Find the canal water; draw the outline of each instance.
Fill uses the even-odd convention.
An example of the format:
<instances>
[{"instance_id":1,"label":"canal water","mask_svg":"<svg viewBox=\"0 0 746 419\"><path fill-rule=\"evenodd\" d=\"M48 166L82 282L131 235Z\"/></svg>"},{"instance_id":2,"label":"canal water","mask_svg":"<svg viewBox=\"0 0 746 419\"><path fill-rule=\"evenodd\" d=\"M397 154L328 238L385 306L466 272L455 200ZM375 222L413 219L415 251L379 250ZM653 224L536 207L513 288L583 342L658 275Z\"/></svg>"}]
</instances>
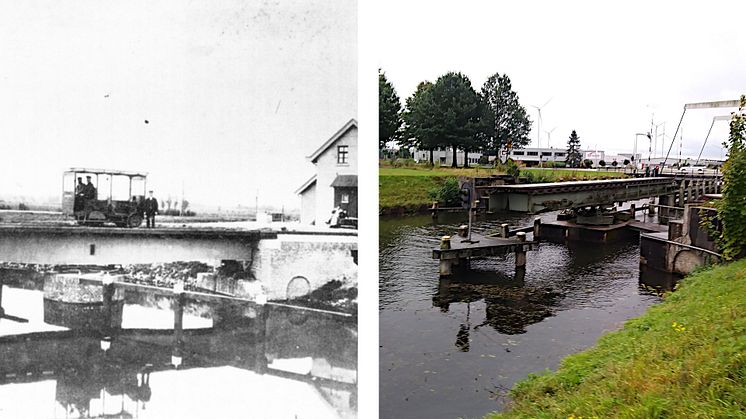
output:
<instances>
[{"instance_id":1,"label":"canal water","mask_svg":"<svg viewBox=\"0 0 746 419\"><path fill-rule=\"evenodd\" d=\"M515 275L513 255L471 261L472 271L449 280L439 280L437 260L431 259L432 249L438 246L438 237L454 234L458 226L466 222L466 214L441 214L437 223L428 215L380 219L380 349L380 418L434 418L481 417L489 412L503 409L508 401L507 392L515 383L530 374L556 368L563 357L593 345L602 334L619 328L625 320L638 316L659 298L639 285L639 247L637 241L600 246L579 243L568 245L544 243L528 253L525 275ZM534 217L510 212L478 217L473 230L479 233L494 232L501 223L519 226L531 225ZM555 213L541 215L545 221L556 219Z\"/></svg>"},{"instance_id":2,"label":"canal water","mask_svg":"<svg viewBox=\"0 0 746 419\"><path fill-rule=\"evenodd\" d=\"M71 418L94 417L149 418L263 417L292 418L356 418L357 346L357 324L353 319L318 311L273 305L263 314L257 307L213 300L207 302L188 297L177 307L174 298L163 294L127 290L124 294L119 326L113 332L79 325L96 323L96 314L86 323L80 321L87 311L96 312L97 308L48 303L43 290L45 274L0 270L3 284L1 305L7 317L0 319L0 418ZM175 312L181 313L181 335L175 334Z\"/></svg>"}]
</instances>

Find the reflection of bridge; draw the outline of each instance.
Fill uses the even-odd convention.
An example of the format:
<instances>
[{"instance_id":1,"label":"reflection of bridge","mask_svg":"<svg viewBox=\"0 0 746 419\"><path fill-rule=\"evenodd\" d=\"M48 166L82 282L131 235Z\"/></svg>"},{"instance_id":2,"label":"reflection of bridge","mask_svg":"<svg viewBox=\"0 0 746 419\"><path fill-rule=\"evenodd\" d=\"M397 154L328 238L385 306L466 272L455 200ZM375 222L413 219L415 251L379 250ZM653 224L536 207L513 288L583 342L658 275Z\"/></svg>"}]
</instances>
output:
<instances>
[{"instance_id":1,"label":"reflection of bridge","mask_svg":"<svg viewBox=\"0 0 746 419\"><path fill-rule=\"evenodd\" d=\"M122 395L135 402L150 400L151 391L142 377L147 374L176 369L183 370L229 366L264 376L280 377L309 385L333 405L338 405L339 394L345 394L353 405L356 392L356 324L353 317L279 304L262 305L241 299L195 293L179 293L127 284L128 289L172 299L175 325L172 330L126 329L111 326L111 310L107 310L107 300L114 292L104 292L104 309L96 314L106 317L102 328L30 333L0 337L0 384L36 382L55 379L57 383L56 400L70 411L90 411L91 401L98 398L105 389L108 394ZM204 313L213 319L213 328L185 329L183 324L184 311ZM305 360L306 368L284 368L282 360ZM349 405L337 408L351 409Z\"/></svg>"},{"instance_id":2,"label":"reflection of bridge","mask_svg":"<svg viewBox=\"0 0 746 419\"><path fill-rule=\"evenodd\" d=\"M543 211L609 205L616 203L647 198L673 195L677 193L692 195L696 193L718 193L721 178L712 176L695 178L682 178L662 177L564 182L529 184L485 186L477 186L477 196L487 200L489 210L507 210L534 213Z\"/></svg>"}]
</instances>

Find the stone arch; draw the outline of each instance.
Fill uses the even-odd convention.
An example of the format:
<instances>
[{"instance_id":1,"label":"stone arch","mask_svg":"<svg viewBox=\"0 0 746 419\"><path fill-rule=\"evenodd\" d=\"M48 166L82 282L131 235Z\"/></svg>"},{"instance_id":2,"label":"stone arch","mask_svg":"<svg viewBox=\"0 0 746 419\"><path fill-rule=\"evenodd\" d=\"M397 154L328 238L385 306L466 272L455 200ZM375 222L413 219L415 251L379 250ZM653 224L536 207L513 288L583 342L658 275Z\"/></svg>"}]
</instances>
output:
<instances>
[{"instance_id":1,"label":"stone arch","mask_svg":"<svg viewBox=\"0 0 746 419\"><path fill-rule=\"evenodd\" d=\"M673 271L682 274L688 274L698 267L704 265L705 261L700 252L692 251L694 250L685 249L676 253L673 262Z\"/></svg>"},{"instance_id":2,"label":"stone arch","mask_svg":"<svg viewBox=\"0 0 746 419\"><path fill-rule=\"evenodd\" d=\"M311 291L311 285L308 279L303 276L294 276L288 283L286 290L286 296L287 300L290 300L308 295Z\"/></svg>"}]
</instances>

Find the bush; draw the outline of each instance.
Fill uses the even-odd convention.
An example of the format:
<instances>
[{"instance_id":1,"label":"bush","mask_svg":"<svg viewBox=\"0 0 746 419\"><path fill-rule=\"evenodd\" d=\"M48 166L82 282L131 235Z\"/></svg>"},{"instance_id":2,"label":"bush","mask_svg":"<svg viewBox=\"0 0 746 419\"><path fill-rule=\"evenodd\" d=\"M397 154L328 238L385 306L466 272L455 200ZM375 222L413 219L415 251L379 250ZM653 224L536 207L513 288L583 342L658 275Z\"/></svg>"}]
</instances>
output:
<instances>
[{"instance_id":1,"label":"bush","mask_svg":"<svg viewBox=\"0 0 746 419\"><path fill-rule=\"evenodd\" d=\"M600 167L604 167L606 166L606 162L604 160L600 160L598 164Z\"/></svg>"},{"instance_id":2,"label":"bush","mask_svg":"<svg viewBox=\"0 0 746 419\"><path fill-rule=\"evenodd\" d=\"M631 163L629 159L625 159L623 162L624 165L626 166L630 164Z\"/></svg>"},{"instance_id":3,"label":"bush","mask_svg":"<svg viewBox=\"0 0 746 419\"><path fill-rule=\"evenodd\" d=\"M457 179L453 177L447 177L439 187L433 188L428 191L428 195L431 200L439 202L445 206L458 206L460 202L459 191L459 183Z\"/></svg>"},{"instance_id":4,"label":"bush","mask_svg":"<svg viewBox=\"0 0 746 419\"><path fill-rule=\"evenodd\" d=\"M592 168L593 164L592 160L588 159L585 159L583 162L583 167L588 168Z\"/></svg>"},{"instance_id":5,"label":"bush","mask_svg":"<svg viewBox=\"0 0 746 419\"><path fill-rule=\"evenodd\" d=\"M479 157L478 164L481 165L487 165L489 164L489 160L488 156L484 155L483 155Z\"/></svg>"}]
</instances>

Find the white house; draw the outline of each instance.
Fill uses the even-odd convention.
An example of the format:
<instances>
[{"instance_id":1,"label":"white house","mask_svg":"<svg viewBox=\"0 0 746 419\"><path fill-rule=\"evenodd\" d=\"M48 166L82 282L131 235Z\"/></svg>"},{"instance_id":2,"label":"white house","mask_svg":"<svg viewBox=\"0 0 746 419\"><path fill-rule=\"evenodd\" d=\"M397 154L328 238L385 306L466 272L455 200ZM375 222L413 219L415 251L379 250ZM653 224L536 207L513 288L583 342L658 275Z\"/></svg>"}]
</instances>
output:
<instances>
[{"instance_id":1,"label":"white house","mask_svg":"<svg viewBox=\"0 0 746 419\"><path fill-rule=\"evenodd\" d=\"M312 163L316 166L316 173L295 191L301 196L301 223L322 225L330 219L332 210L338 206L345 210L350 217L358 217L357 168L357 145L358 129L356 119L351 119L307 158Z\"/></svg>"}]
</instances>

